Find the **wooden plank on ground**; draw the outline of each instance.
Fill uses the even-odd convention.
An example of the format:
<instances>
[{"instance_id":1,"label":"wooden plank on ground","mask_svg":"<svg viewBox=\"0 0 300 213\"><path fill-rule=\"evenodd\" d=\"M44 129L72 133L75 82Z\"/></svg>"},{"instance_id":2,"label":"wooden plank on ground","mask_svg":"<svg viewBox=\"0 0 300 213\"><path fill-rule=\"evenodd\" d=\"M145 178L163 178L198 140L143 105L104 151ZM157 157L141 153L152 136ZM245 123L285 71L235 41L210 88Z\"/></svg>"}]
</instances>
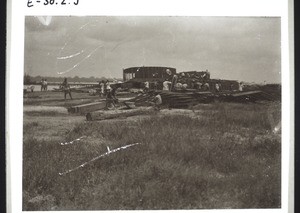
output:
<instances>
[{"instance_id":1,"label":"wooden plank on ground","mask_svg":"<svg viewBox=\"0 0 300 213\"><path fill-rule=\"evenodd\" d=\"M68 110L69 113L73 113L86 114L86 113L95 111L105 108L106 104L106 102L104 101L100 102L95 102L87 104L80 105L74 106L69 107Z\"/></svg>"},{"instance_id":2,"label":"wooden plank on ground","mask_svg":"<svg viewBox=\"0 0 300 213\"><path fill-rule=\"evenodd\" d=\"M233 97L237 97L241 96L252 95L257 94L262 92L260 91L249 91L245 92L240 92L232 94Z\"/></svg>"},{"instance_id":3,"label":"wooden plank on ground","mask_svg":"<svg viewBox=\"0 0 300 213\"><path fill-rule=\"evenodd\" d=\"M140 107L136 109L120 110L107 110L109 111L101 110L93 112L90 112L86 114L86 118L88 121L97 120L102 120L120 118L124 118L132 116L141 115L149 115L157 113L157 111L152 107Z\"/></svg>"}]
</instances>

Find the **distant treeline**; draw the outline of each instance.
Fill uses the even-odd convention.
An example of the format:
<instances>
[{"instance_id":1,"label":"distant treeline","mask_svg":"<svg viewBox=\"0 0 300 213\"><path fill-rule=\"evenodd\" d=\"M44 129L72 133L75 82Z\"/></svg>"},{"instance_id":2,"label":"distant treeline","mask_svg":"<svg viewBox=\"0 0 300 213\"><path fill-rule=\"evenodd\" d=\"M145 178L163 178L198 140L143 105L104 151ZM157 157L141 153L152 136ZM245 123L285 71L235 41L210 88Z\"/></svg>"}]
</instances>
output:
<instances>
[{"instance_id":1,"label":"distant treeline","mask_svg":"<svg viewBox=\"0 0 300 213\"><path fill-rule=\"evenodd\" d=\"M41 75L35 76L31 76L27 74L25 74L24 77L24 84L33 84L40 83L42 79L46 79L48 83L49 82L63 82L64 78L67 78L69 82L98 82L104 80L104 81L109 80L107 81L119 80L123 80L117 78L93 77L93 76L88 78L86 77L77 77L79 76L71 77L57 77L39 76Z\"/></svg>"}]
</instances>

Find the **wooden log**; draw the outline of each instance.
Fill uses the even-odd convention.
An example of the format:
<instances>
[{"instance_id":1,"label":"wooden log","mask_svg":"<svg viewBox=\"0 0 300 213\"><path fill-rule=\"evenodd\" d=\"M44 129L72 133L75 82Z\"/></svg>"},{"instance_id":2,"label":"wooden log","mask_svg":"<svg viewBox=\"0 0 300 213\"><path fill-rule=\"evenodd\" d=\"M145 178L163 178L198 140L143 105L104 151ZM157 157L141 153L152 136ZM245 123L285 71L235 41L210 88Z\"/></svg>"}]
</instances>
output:
<instances>
[{"instance_id":1,"label":"wooden log","mask_svg":"<svg viewBox=\"0 0 300 213\"><path fill-rule=\"evenodd\" d=\"M68 108L68 112L71 113L86 114L86 113L95 111L105 108L106 104L106 102L104 101L100 102L97 102L86 104L74 106L72 106Z\"/></svg>"},{"instance_id":2,"label":"wooden log","mask_svg":"<svg viewBox=\"0 0 300 213\"><path fill-rule=\"evenodd\" d=\"M88 121L97 120L102 120L118 118L126 118L131 116L142 115L149 115L157 113L157 111L152 107L141 107L136 109L122 110L111 110L107 111L101 110L93 112L90 112L86 114L86 118Z\"/></svg>"}]
</instances>

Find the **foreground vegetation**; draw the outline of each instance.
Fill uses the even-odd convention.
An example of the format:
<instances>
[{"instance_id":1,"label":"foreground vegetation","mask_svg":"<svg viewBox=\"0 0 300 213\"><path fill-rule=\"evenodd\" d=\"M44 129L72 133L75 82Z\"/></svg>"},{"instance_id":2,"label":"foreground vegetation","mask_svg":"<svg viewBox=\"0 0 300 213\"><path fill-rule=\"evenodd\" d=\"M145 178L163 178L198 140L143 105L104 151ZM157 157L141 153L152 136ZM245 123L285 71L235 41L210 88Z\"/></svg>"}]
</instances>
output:
<instances>
[{"instance_id":1,"label":"foreground vegetation","mask_svg":"<svg viewBox=\"0 0 300 213\"><path fill-rule=\"evenodd\" d=\"M190 209L233 208L279 208L281 204L281 137L280 132L273 132L274 128L280 119L280 105L272 103L267 105L253 104L221 104L199 105L193 111L187 110L180 113L172 113L172 110L164 110L156 115L150 117L94 122L79 122L69 130L55 132L56 125L53 120L53 126L55 137L51 137L41 121L31 118L38 115L40 119L47 119L48 114L31 114L25 115L24 131L23 180L23 210L86 210L117 209ZM107 145L111 149L134 143L140 144L104 157L68 174L60 176L59 172L67 171L107 151ZM70 145L60 146L61 142L71 141L82 136L87 137ZM42 138L35 132L44 132L46 136Z\"/></svg>"}]
</instances>

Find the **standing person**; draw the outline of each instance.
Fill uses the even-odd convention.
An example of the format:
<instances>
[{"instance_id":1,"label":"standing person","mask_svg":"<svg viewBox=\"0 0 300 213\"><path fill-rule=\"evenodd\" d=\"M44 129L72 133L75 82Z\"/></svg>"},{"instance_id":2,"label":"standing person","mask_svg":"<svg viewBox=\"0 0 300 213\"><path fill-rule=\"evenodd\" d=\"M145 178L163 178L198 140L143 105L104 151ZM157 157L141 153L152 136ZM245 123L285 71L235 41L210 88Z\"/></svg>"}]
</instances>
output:
<instances>
[{"instance_id":1,"label":"standing person","mask_svg":"<svg viewBox=\"0 0 300 213\"><path fill-rule=\"evenodd\" d=\"M103 97L104 95L104 90L105 84L103 80L100 82L100 97Z\"/></svg>"},{"instance_id":2,"label":"standing person","mask_svg":"<svg viewBox=\"0 0 300 213\"><path fill-rule=\"evenodd\" d=\"M41 83L40 81L41 85L41 91L43 91L44 87L44 79L41 79Z\"/></svg>"},{"instance_id":3,"label":"standing person","mask_svg":"<svg viewBox=\"0 0 300 213\"><path fill-rule=\"evenodd\" d=\"M71 89L67 81L67 78L65 78L62 84L62 88L64 92L64 98L66 101L66 95L69 94L69 95L72 100Z\"/></svg>"},{"instance_id":4,"label":"standing person","mask_svg":"<svg viewBox=\"0 0 300 213\"><path fill-rule=\"evenodd\" d=\"M239 84L239 91L243 91L243 83L241 81Z\"/></svg>"},{"instance_id":5,"label":"standing person","mask_svg":"<svg viewBox=\"0 0 300 213\"><path fill-rule=\"evenodd\" d=\"M114 103L118 103L118 98L117 100L116 95L117 87L113 87L111 91L111 95L114 102Z\"/></svg>"},{"instance_id":6,"label":"standing person","mask_svg":"<svg viewBox=\"0 0 300 213\"><path fill-rule=\"evenodd\" d=\"M149 86L150 88L149 83L147 80L145 83L144 81L144 92L148 92L149 90Z\"/></svg>"},{"instance_id":7,"label":"standing person","mask_svg":"<svg viewBox=\"0 0 300 213\"><path fill-rule=\"evenodd\" d=\"M107 80L106 83L106 89L107 91L111 90L110 82Z\"/></svg>"},{"instance_id":8,"label":"standing person","mask_svg":"<svg viewBox=\"0 0 300 213\"><path fill-rule=\"evenodd\" d=\"M163 90L164 90L168 91L169 89L169 84L172 82L165 80L163 83Z\"/></svg>"},{"instance_id":9,"label":"standing person","mask_svg":"<svg viewBox=\"0 0 300 213\"><path fill-rule=\"evenodd\" d=\"M104 89L104 94L105 96L107 92L106 89L107 85L106 87L107 81L104 81L103 79Z\"/></svg>"},{"instance_id":10,"label":"standing person","mask_svg":"<svg viewBox=\"0 0 300 213\"><path fill-rule=\"evenodd\" d=\"M202 88L202 83L201 82L197 82L196 85L196 89L200 91Z\"/></svg>"},{"instance_id":11,"label":"standing person","mask_svg":"<svg viewBox=\"0 0 300 213\"><path fill-rule=\"evenodd\" d=\"M175 88L178 80L178 76L176 75L174 75L172 79L170 90L171 91L173 91Z\"/></svg>"},{"instance_id":12,"label":"standing person","mask_svg":"<svg viewBox=\"0 0 300 213\"><path fill-rule=\"evenodd\" d=\"M154 83L154 90L157 90L158 88L158 82L156 80Z\"/></svg>"},{"instance_id":13,"label":"standing person","mask_svg":"<svg viewBox=\"0 0 300 213\"><path fill-rule=\"evenodd\" d=\"M220 88L219 83L216 83L215 86L216 92L219 92L220 90Z\"/></svg>"},{"instance_id":14,"label":"standing person","mask_svg":"<svg viewBox=\"0 0 300 213\"><path fill-rule=\"evenodd\" d=\"M31 85L30 88L31 92L33 92L35 87L33 86L35 85Z\"/></svg>"},{"instance_id":15,"label":"standing person","mask_svg":"<svg viewBox=\"0 0 300 213\"><path fill-rule=\"evenodd\" d=\"M48 83L47 84L47 79L45 79L44 82L44 91L47 91L47 87Z\"/></svg>"},{"instance_id":16,"label":"standing person","mask_svg":"<svg viewBox=\"0 0 300 213\"><path fill-rule=\"evenodd\" d=\"M203 87L204 85L204 91L209 91L210 89L210 87L207 81L206 83L204 83Z\"/></svg>"},{"instance_id":17,"label":"standing person","mask_svg":"<svg viewBox=\"0 0 300 213\"><path fill-rule=\"evenodd\" d=\"M108 91L107 89L106 96L106 107L104 108L108 109L111 104L112 104L114 108L116 107L115 104L115 96L114 98L115 94L115 91L112 91L110 88Z\"/></svg>"}]
</instances>

